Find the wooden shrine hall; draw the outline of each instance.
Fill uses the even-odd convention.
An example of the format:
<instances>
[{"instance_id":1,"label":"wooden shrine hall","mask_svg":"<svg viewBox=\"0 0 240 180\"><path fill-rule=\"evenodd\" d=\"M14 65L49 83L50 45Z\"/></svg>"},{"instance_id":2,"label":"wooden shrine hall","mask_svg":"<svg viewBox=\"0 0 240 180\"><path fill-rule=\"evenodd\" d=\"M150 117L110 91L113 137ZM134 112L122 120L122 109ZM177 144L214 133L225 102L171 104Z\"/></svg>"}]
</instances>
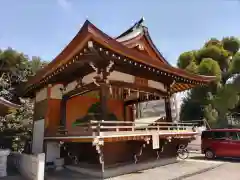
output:
<instances>
[{"instance_id":1,"label":"wooden shrine hall","mask_svg":"<svg viewBox=\"0 0 240 180\"><path fill-rule=\"evenodd\" d=\"M147 27L143 26L143 18L140 21L116 38L112 38L87 21L73 39L51 63L40 71L25 84L21 96L35 98L32 153L46 152L46 161L55 165L64 164L66 168L100 177L108 177L169 163L176 162L176 149L179 144L187 144L197 134L192 131L192 125L172 122L171 109L169 98L175 93L187 90L197 86L203 86L215 81L215 77L209 77L192 74L171 66L157 49L150 38ZM139 111L136 104L159 99L165 99L166 118L163 123L157 116L155 123L136 121L136 115Z\"/></svg>"}]
</instances>

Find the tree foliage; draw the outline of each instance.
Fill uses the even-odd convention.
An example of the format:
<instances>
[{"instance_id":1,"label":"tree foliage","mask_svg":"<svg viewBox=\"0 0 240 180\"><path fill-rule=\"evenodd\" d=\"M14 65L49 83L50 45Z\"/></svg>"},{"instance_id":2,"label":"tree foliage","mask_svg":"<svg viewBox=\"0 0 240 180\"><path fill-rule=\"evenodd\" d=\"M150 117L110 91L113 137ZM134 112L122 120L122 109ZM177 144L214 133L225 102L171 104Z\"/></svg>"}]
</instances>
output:
<instances>
[{"instance_id":1,"label":"tree foliage","mask_svg":"<svg viewBox=\"0 0 240 180\"><path fill-rule=\"evenodd\" d=\"M227 37L223 38L222 42L224 49L231 53L233 54L231 55L235 55L238 51L240 47L240 42L238 38L231 36L232 37Z\"/></svg>"},{"instance_id":2,"label":"tree foliage","mask_svg":"<svg viewBox=\"0 0 240 180\"><path fill-rule=\"evenodd\" d=\"M236 53L234 57L232 58L232 62L229 67L229 73L232 74L236 74L240 73L240 53Z\"/></svg>"},{"instance_id":3,"label":"tree foliage","mask_svg":"<svg viewBox=\"0 0 240 180\"><path fill-rule=\"evenodd\" d=\"M204 47L216 46L220 48L224 47L223 46L221 42L220 40L219 42L219 40L215 38L212 38L204 44Z\"/></svg>"},{"instance_id":4,"label":"tree foliage","mask_svg":"<svg viewBox=\"0 0 240 180\"><path fill-rule=\"evenodd\" d=\"M212 76L216 76L218 81L221 80L221 70L219 64L211 58L203 58L200 63L198 67L198 73L202 75Z\"/></svg>"},{"instance_id":5,"label":"tree foliage","mask_svg":"<svg viewBox=\"0 0 240 180\"><path fill-rule=\"evenodd\" d=\"M202 108L199 108L200 104L199 101L195 101L189 98L191 96L187 95L189 96L183 98L182 106L181 108L180 115L180 119L184 120L185 121L198 120L199 118L203 118L204 116L204 112Z\"/></svg>"},{"instance_id":6,"label":"tree foliage","mask_svg":"<svg viewBox=\"0 0 240 180\"><path fill-rule=\"evenodd\" d=\"M204 111L203 109L204 113L204 118L207 119L210 126L216 126L216 122L218 117L218 113L216 109L214 108L213 107L211 104L207 104L209 105L204 106Z\"/></svg>"},{"instance_id":7,"label":"tree foliage","mask_svg":"<svg viewBox=\"0 0 240 180\"><path fill-rule=\"evenodd\" d=\"M16 150L22 148L25 141L31 133L31 126L33 114L33 102L29 99L20 99L15 96L16 88L22 83L26 81L28 77L33 75L47 63L42 61L39 57L34 57L30 58L22 53L20 53L10 48L4 50L0 50L0 96L10 101L16 102L21 104L21 108L18 109L12 112L8 112L11 113L5 117L0 117L0 125L1 123L0 132L0 146L6 148L10 148Z\"/></svg>"},{"instance_id":8,"label":"tree foliage","mask_svg":"<svg viewBox=\"0 0 240 180\"><path fill-rule=\"evenodd\" d=\"M240 86L236 82L236 80L232 81L233 77L237 76L240 71L240 53L239 55L240 42L238 38L234 37L225 37L221 40L214 38L212 38L203 45L203 47L198 50L190 51L182 53L179 57L177 63L178 67L186 70L190 72L202 75L212 76L216 76L216 82L211 84L206 87L198 87L191 90L184 99L181 109L180 117L184 120L184 118L188 118L188 120L195 119L200 119L204 118L208 120L211 125L216 126L226 127L228 123L226 118L226 114L237 105L239 104L239 98ZM195 113L192 113L193 109Z\"/></svg>"},{"instance_id":9,"label":"tree foliage","mask_svg":"<svg viewBox=\"0 0 240 180\"><path fill-rule=\"evenodd\" d=\"M194 51L187 51L189 52L185 52L180 55L178 63L178 67L179 67L183 69L184 69L192 63L194 63L196 61Z\"/></svg>"},{"instance_id":10,"label":"tree foliage","mask_svg":"<svg viewBox=\"0 0 240 180\"><path fill-rule=\"evenodd\" d=\"M191 63L187 65L189 66L186 66L185 70L186 70L191 73L198 73L198 67L194 61L193 62L189 62Z\"/></svg>"}]
</instances>

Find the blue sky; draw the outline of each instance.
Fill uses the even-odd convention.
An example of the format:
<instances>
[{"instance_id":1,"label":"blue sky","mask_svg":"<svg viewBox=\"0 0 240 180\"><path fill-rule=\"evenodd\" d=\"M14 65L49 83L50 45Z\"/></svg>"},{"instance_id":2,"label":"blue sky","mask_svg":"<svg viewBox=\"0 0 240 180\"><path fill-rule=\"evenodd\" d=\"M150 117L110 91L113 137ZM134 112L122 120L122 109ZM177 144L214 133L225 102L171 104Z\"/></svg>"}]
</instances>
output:
<instances>
[{"instance_id":1,"label":"blue sky","mask_svg":"<svg viewBox=\"0 0 240 180\"><path fill-rule=\"evenodd\" d=\"M86 19L88 19L103 31L112 36L116 36L126 29L143 16L145 17L145 24L148 28L153 40L158 48L170 63L175 64L178 56L181 52L201 47L204 42L211 37L221 38L224 36L240 36L240 25L239 21L240 9L240 1L234 0L133 0L129 1L125 0L50 0L2 0L0 15L2 18L0 32L0 48L11 47L31 56L35 55L49 61L53 59L76 34Z\"/></svg>"}]
</instances>

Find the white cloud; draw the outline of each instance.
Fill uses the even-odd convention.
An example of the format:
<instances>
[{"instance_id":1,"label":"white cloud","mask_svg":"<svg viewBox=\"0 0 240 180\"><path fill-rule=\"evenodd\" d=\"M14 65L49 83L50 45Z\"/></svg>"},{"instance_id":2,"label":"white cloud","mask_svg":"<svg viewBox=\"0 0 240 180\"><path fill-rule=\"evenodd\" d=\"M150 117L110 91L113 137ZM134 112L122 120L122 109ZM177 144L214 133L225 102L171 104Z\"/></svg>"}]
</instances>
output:
<instances>
[{"instance_id":1,"label":"white cloud","mask_svg":"<svg viewBox=\"0 0 240 180\"><path fill-rule=\"evenodd\" d=\"M68 10L71 9L72 5L70 1L68 0L57 0L58 5L64 9L64 10Z\"/></svg>"}]
</instances>

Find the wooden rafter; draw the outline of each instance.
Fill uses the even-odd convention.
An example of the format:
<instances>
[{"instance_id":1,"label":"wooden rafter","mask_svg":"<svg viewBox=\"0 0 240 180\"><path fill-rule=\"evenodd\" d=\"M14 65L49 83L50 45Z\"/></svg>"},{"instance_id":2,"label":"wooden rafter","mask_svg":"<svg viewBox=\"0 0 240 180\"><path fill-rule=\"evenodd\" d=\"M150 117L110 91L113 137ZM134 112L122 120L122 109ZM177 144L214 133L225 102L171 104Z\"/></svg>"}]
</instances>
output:
<instances>
[{"instance_id":1,"label":"wooden rafter","mask_svg":"<svg viewBox=\"0 0 240 180\"><path fill-rule=\"evenodd\" d=\"M131 83L128 83L120 81L111 80L110 83L111 85L123 88L128 88L137 90L147 92L145 93L150 93L155 94L159 96L166 96L167 94L167 93L157 89L145 86L143 86Z\"/></svg>"}]
</instances>

